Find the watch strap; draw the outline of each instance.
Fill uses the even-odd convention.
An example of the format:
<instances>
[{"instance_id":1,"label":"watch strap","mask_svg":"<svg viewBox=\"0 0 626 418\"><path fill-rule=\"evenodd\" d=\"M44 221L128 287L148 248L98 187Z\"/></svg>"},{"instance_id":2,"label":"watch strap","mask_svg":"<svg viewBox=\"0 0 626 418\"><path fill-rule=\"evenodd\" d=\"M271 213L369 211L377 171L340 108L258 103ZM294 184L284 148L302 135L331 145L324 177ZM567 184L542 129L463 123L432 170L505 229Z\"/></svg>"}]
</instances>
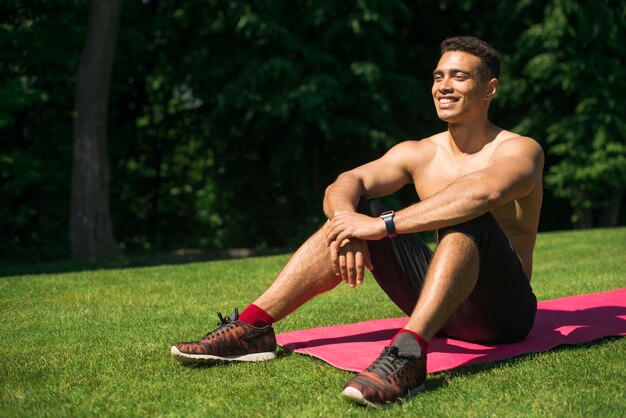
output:
<instances>
[{"instance_id":1,"label":"watch strap","mask_svg":"<svg viewBox=\"0 0 626 418\"><path fill-rule=\"evenodd\" d=\"M394 220L393 220L395 213L394 211L386 211L381 214L380 217L384 220L387 232L387 237L390 238L394 238L398 235L396 231Z\"/></svg>"}]
</instances>

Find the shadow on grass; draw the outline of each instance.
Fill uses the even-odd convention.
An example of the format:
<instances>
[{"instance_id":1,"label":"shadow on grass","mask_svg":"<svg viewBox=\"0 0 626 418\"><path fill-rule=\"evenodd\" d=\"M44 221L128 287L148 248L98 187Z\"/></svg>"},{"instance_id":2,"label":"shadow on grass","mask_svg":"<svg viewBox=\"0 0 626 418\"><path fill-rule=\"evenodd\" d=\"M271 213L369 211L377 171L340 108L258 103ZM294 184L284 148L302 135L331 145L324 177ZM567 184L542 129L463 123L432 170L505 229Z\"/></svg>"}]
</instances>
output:
<instances>
[{"instance_id":1,"label":"shadow on grass","mask_svg":"<svg viewBox=\"0 0 626 418\"><path fill-rule=\"evenodd\" d=\"M444 389L450 385L451 381L457 378L471 376L490 371L525 364L533 361L539 357L565 351L570 351L591 348L604 345L604 344L624 338L621 336L608 336L586 343L571 345L561 345L544 352L528 353L501 360L485 363L481 363L472 365L462 366L455 369L442 371L429 374L426 381L426 391L430 392ZM243 362L229 361L205 364L188 364L180 363L181 366L191 369L206 369L216 367L236 367ZM282 359L291 357L294 353L294 351L280 347L277 352L277 358L273 361L279 361ZM327 366L332 370L333 366L316 357L305 355L295 356L305 361L318 362ZM355 373L339 369L335 369L348 375L354 375Z\"/></svg>"},{"instance_id":2,"label":"shadow on grass","mask_svg":"<svg viewBox=\"0 0 626 418\"><path fill-rule=\"evenodd\" d=\"M428 391L438 390L449 386L451 380L460 377L469 376L502 368L530 362L540 356L547 355L558 352L577 350L583 348L587 349L596 346L600 346L609 342L618 340L624 338L623 336L607 336L591 342L573 345L561 345L544 352L528 353L506 359L496 361L487 363L482 363L460 367L455 369L438 372L430 374L426 383Z\"/></svg>"},{"instance_id":3,"label":"shadow on grass","mask_svg":"<svg viewBox=\"0 0 626 418\"><path fill-rule=\"evenodd\" d=\"M234 366L242 364L251 364L256 362L233 361L223 360L217 360L213 361L209 361L204 363L182 362L177 362L180 366L191 369L204 369L218 367L230 366ZM290 357L293 353L293 351L285 349L279 346L276 352L276 357L273 361L279 360L286 357Z\"/></svg>"},{"instance_id":4,"label":"shadow on grass","mask_svg":"<svg viewBox=\"0 0 626 418\"><path fill-rule=\"evenodd\" d=\"M187 249L163 252L136 254L121 254L107 258L80 260L65 260L41 263L0 263L0 277L78 272L83 271L134 268L183 264L198 262L270 256L294 252L291 248L258 250L245 248L239 249L217 250Z\"/></svg>"},{"instance_id":5,"label":"shadow on grass","mask_svg":"<svg viewBox=\"0 0 626 418\"><path fill-rule=\"evenodd\" d=\"M529 353L497 361L460 367L452 370L448 370L429 374L426 381L426 392L428 393L446 389L455 379L465 377L486 373L495 370L523 365L533 362L540 356L552 355L554 353L593 348L624 338L620 336L609 336L591 342L575 345L562 345L545 352L537 353ZM210 364L182 364L180 365L190 370L204 370L216 367L221 367L227 370L234 367L242 366L242 362L231 361L233 362L218 362ZM277 352L277 358L269 363L277 362L292 356L294 352L280 347ZM318 362L327 366L331 371L334 367L315 357L303 355L305 356L295 356L305 361ZM334 369L346 374L346 381L349 380L354 373L342 370ZM311 371L320 372L316 367L311 367ZM306 368L298 368L299 372L306 372ZM489 375L484 377L488 379ZM244 363L250 365L252 363Z\"/></svg>"}]
</instances>

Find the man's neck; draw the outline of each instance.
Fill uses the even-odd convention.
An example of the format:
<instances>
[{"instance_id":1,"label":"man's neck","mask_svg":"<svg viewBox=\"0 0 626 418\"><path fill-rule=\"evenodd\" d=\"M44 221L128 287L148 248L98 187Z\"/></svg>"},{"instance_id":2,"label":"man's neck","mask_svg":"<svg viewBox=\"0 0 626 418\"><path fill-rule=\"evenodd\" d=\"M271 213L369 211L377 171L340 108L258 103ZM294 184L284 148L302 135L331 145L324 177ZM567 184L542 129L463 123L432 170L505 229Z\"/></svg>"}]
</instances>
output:
<instances>
[{"instance_id":1,"label":"man's neck","mask_svg":"<svg viewBox=\"0 0 626 418\"><path fill-rule=\"evenodd\" d=\"M458 124L448 123L448 131L451 142L451 146L454 152L466 154L473 154L483 149L485 145L494 140L497 134L503 130L494 125L486 118L482 119L478 119L469 123L460 123Z\"/></svg>"}]
</instances>

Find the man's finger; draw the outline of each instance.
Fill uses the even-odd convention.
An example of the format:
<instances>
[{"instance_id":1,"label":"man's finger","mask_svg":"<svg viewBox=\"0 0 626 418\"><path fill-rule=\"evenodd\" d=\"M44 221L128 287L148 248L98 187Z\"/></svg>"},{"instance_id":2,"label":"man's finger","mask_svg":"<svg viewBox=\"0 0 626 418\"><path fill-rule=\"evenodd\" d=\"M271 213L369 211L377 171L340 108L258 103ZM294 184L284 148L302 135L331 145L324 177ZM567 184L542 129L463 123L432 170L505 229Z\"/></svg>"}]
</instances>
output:
<instances>
[{"instance_id":1,"label":"man's finger","mask_svg":"<svg viewBox=\"0 0 626 418\"><path fill-rule=\"evenodd\" d=\"M362 252L358 251L355 255L355 259L356 279L356 284L358 285L362 283L363 282L364 272L364 256Z\"/></svg>"},{"instance_id":2,"label":"man's finger","mask_svg":"<svg viewBox=\"0 0 626 418\"><path fill-rule=\"evenodd\" d=\"M350 287L355 287L356 283L355 264L355 259L354 254L352 251L348 251L346 255L346 266L348 277L348 283Z\"/></svg>"},{"instance_id":3,"label":"man's finger","mask_svg":"<svg viewBox=\"0 0 626 418\"><path fill-rule=\"evenodd\" d=\"M339 235L341 231L340 227L339 227L333 223L329 227L326 234L327 245L330 245L331 242L335 241L342 242L339 240L337 240L337 236Z\"/></svg>"},{"instance_id":4,"label":"man's finger","mask_svg":"<svg viewBox=\"0 0 626 418\"><path fill-rule=\"evenodd\" d=\"M374 267L371 261L371 258L369 253L369 249L367 241L366 240L363 244L364 263L366 266L370 271L374 269Z\"/></svg>"},{"instance_id":5,"label":"man's finger","mask_svg":"<svg viewBox=\"0 0 626 418\"><path fill-rule=\"evenodd\" d=\"M333 241L335 241L332 234L332 231L329 227L327 231L326 229L326 236L325 234L326 243L329 247L331 245Z\"/></svg>"},{"instance_id":6,"label":"man's finger","mask_svg":"<svg viewBox=\"0 0 626 418\"><path fill-rule=\"evenodd\" d=\"M348 283L348 278L346 266L346 257L344 254L340 254L339 257L339 266L342 279L344 282Z\"/></svg>"},{"instance_id":7,"label":"man's finger","mask_svg":"<svg viewBox=\"0 0 626 418\"><path fill-rule=\"evenodd\" d=\"M350 238L352 238L351 233L347 231L344 230L337 235L335 241L341 243L342 243L343 246L344 241L349 241Z\"/></svg>"}]
</instances>

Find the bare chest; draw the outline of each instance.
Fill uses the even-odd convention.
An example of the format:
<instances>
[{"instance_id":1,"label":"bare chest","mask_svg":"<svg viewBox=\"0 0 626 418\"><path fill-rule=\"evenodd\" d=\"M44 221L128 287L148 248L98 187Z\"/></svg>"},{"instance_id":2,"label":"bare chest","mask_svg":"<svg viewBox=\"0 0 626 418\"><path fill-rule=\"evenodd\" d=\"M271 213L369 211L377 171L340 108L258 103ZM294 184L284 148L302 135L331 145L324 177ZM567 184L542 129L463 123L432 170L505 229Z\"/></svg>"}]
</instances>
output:
<instances>
[{"instance_id":1,"label":"bare chest","mask_svg":"<svg viewBox=\"0 0 626 418\"><path fill-rule=\"evenodd\" d=\"M437 152L429 162L421 167L417 167L413 174L413 179L416 191L421 200L425 199L440 191L456 180L466 175L479 171L488 167L490 163L493 152L485 150L473 155L467 155L455 156L448 152L442 151Z\"/></svg>"}]
</instances>

